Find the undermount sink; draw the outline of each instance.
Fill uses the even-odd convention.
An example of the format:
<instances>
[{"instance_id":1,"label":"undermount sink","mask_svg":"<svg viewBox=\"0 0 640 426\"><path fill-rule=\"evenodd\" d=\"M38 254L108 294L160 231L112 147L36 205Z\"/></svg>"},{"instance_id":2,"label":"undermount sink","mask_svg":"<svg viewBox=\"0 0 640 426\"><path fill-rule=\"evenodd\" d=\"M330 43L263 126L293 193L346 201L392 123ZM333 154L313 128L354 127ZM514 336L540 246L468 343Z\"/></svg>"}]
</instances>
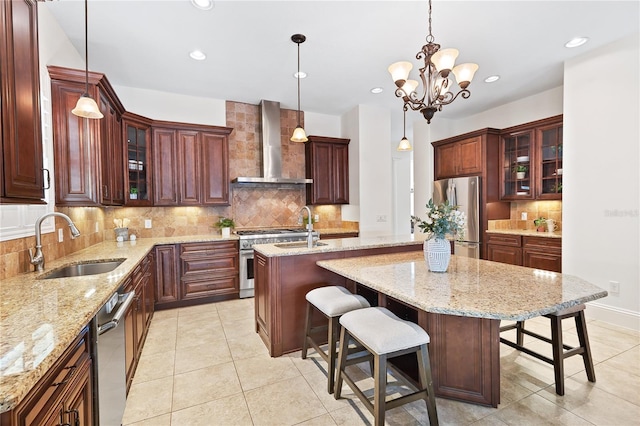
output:
<instances>
[{"instance_id":1,"label":"undermount sink","mask_svg":"<svg viewBox=\"0 0 640 426\"><path fill-rule=\"evenodd\" d=\"M40 279L48 279L94 275L110 272L115 269L127 259L115 259L117 260L103 261L90 261L82 263L65 266L50 272L38 278Z\"/></svg>"},{"instance_id":2,"label":"undermount sink","mask_svg":"<svg viewBox=\"0 0 640 426\"><path fill-rule=\"evenodd\" d=\"M285 249L290 248L308 248L308 245L306 241L297 241L299 242L294 242L282 243L274 244L276 247ZM319 242L315 242L312 247L313 248L321 246L325 246L329 244L325 243Z\"/></svg>"}]
</instances>

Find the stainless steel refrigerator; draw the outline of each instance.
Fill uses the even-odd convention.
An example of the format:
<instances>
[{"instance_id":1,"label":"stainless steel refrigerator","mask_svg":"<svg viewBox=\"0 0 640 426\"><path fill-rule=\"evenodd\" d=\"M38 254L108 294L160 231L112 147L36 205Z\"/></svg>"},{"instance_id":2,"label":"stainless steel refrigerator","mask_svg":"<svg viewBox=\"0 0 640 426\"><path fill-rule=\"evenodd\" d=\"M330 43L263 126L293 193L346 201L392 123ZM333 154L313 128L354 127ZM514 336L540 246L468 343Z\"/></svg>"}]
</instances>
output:
<instances>
[{"instance_id":1,"label":"stainless steel refrigerator","mask_svg":"<svg viewBox=\"0 0 640 426\"><path fill-rule=\"evenodd\" d=\"M462 177L435 181L433 191L433 200L435 204L440 204L448 200L450 204L458 207L458 210L464 212L466 216L466 225L464 235L461 241L455 240L454 254L467 257L480 258L481 237L480 218L480 177Z\"/></svg>"}]
</instances>

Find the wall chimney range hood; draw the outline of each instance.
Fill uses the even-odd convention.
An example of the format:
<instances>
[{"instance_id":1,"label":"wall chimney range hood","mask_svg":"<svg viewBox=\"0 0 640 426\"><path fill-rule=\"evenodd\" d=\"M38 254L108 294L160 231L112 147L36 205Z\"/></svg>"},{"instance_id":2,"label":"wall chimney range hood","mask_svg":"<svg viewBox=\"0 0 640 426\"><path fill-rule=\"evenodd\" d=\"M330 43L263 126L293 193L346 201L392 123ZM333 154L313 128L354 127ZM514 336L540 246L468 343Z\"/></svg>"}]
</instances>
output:
<instances>
[{"instance_id":1,"label":"wall chimney range hood","mask_svg":"<svg viewBox=\"0 0 640 426\"><path fill-rule=\"evenodd\" d=\"M288 178L282 177L282 162L280 116L280 103L275 101L261 100L260 105L262 138L260 145L262 152L262 160L261 164L262 176L256 177L238 177L232 180L232 183L245 184L302 184L313 183L313 179L297 178Z\"/></svg>"}]
</instances>

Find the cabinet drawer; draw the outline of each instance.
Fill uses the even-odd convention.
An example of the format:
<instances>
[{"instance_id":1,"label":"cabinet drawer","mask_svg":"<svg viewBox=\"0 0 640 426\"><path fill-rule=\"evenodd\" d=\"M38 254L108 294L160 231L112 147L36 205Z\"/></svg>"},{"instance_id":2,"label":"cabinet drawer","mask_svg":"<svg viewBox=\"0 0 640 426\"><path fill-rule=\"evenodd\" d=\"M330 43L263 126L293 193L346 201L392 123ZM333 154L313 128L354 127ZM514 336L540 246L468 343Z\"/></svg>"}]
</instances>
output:
<instances>
[{"instance_id":1,"label":"cabinet drawer","mask_svg":"<svg viewBox=\"0 0 640 426\"><path fill-rule=\"evenodd\" d=\"M544 250L551 249L555 251L560 251L562 246L562 242L560 238L533 237L523 237L523 247L529 249L534 248L538 248Z\"/></svg>"},{"instance_id":2,"label":"cabinet drawer","mask_svg":"<svg viewBox=\"0 0 640 426\"><path fill-rule=\"evenodd\" d=\"M487 244L506 245L506 246L521 247L521 241L522 237L519 235L497 234L487 233Z\"/></svg>"},{"instance_id":3,"label":"cabinet drawer","mask_svg":"<svg viewBox=\"0 0 640 426\"><path fill-rule=\"evenodd\" d=\"M522 265L522 249L518 247L514 247L505 245L493 244L487 244L487 260L504 263L520 266Z\"/></svg>"},{"instance_id":4,"label":"cabinet drawer","mask_svg":"<svg viewBox=\"0 0 640 426\"><path fill-rule=\"evenodd\" d=\"M207 272L213 274L217 274L223 272L227 274L230 272L238 271L238 256L231 257L227 256L221 257L214 257L210 256L205 258L189 258L183 257L181 264L182 268L182 275L185 276Z\"/></svg>"},{"instance_id":5,"label":"cabinet drawer","mask_svg":"<svg viewBox=\"0 0 640 426\"><path fill-rule=\"evenodd\" d=\"M213 242L191 243L181 245L181 256L187 255L190 256L234 255L238 255L238 249L236 241L226 241L224 242Z\"/></svg>"},{"instance_id":6,"label":"cabinet drawer","mask_svg":"<svg viewBox=\"0 0 640 426\"><path fill-rule=\"evenodd\" d=\"M209 274L202 274L198 277L184 278L182 281L182 289L183 299L191 299L236 292L239 290L239 277L236 275L216 278L212 278Z\"/></svg>"}]
</instances>

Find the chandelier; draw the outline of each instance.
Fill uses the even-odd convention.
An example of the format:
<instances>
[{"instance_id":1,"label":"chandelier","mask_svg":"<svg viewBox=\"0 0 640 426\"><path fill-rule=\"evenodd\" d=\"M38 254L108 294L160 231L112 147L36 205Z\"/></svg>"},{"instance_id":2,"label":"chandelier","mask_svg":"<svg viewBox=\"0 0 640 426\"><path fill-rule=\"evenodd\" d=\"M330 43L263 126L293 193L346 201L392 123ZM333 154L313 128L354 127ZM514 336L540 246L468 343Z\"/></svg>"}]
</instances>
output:
<instances>
[{"instance_id":1,"label":"chandelier","mask_svg":"<svg viewBox=\"0 0 640 426\"><path fill-rule=\"evenodd\" d=\"M419 69L422 85L421 96L416 90L420 84L417 80L409 80L409 74L413 66L410 62L403 61L392 64L388 69L397 87L395 95L403 100L405 109L410 108L415 111L421 112L429 124L436 112L441 111L442 106L450 104L459 96L466 99L470 96L471 92L467 89L479 65L472 63L466 63L455 66L455 61L459 53L457 49L446 49L440 50L440 45L434 42L434 37L432 33L432 9L431 0L429 0L429 33L426 39L427 44L416 54L416 59L424 61L424 66ZM460 89L455 95L452 91L453 80L449 74L453 73Z\"/></svg>"}]
</instances>

